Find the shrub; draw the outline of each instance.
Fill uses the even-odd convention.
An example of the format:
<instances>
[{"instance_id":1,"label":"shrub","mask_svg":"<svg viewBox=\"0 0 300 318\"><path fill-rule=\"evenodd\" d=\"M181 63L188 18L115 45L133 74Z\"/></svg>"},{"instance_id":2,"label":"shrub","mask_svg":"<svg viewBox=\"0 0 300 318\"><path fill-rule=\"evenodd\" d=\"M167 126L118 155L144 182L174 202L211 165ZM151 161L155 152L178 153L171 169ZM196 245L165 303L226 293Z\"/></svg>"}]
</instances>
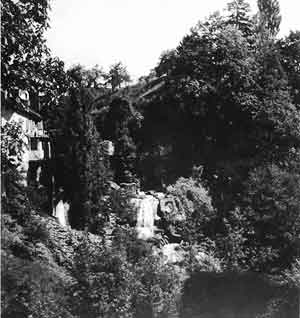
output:
<instances>
[{"instance_id":1,"label":"shrub","mask_svg":"<svg viewBox=\"0 0 300 318\"><path fill-rule=\"evenodd\" d=\"M300 172L299 167L283 167L273 164L256 168L251 173L247 182L246 187L247 192L244 199L244 206L242 211L247 221L248 232L246 234L247 241L245 243L249 250L248 259L253 268L261 270L266 272L280 270L287 268L299 255L300 215Z\"/></svg>"},{"instance_id":2,"label":"shrub","mask_svg":"<svg viewBox=\"0 0 300 318\"><path fill-rule=\"evenodd\" d=\"M186 268L189 273L193 273L202 271L207 272L222 272L222 263L215 255L215 245L213 241L208 240L200 245L198 244L188 245L184 247L185 252L185 264L184 264Z\"/></svg>"},{"instance_id":3,"label":"shrub","mask_svg":"<svg viewBox=\"0 0 300 318\"><path fill-rule=\"evenodd\" d=\"M299 289L300 287L300 259L296 259L294 263L292 264L291 269L287 270L284 272L284 276L285 280L290 286L295 287Z\"/></svg>"},{"instance_id":4,"label":"shrub","mask_svg":"<svg viewBox=\"0 0 300 318\"><path fill-rule=\"evenodd\" d=\"M73 275L76 280L70 291L72 299L71 300L72 312L80 317L131 317L130 306L130 299L133 288L132 283L134 279L130 270L129 264L125 262L121 254L117 252L113 252L99 247L92 247L86 239L78 248Z\"/></svg>"},{"instance_id":5,"label":"shrub","mask_svg":"<svg viewBox=\"0 0 300 318\"><path fill-rule=\"evenodd\" d=\"M151 255L151 251L150 246L143 245L141 241L136 240L133 230L121 228L119 228L111 247L107 247L91 246L87 239L83 241L78 250L73 274L76 280L71 290L72 312L80 317L152 317L155 312L158 315L164 315L169 309L180 289L180 284L178 276L171 266L163 263L161 259Z\"/></svg>"},{"instance_id":6,"label":"shrub","mask_svg":"<svg viewBox=\"0 0 300 318\"><path fill-rule=\"evenodd\" d=\"M44 186L38 186L40 187L32 186L27 186L26 189L26 194L30 203L31 208L36 211L44 213L49 214L49 210L51 210L51 206L49 202L49 193L48 189Z\"/></svg>"},{"instance_id":7,"label":"shrub","mask_svg":"<svg viewBox=\"0 0 300 318\"><path fill-rule=\"evenodd\" d=\"M18 167L21 162L24 144L23 134L21 125L16 122L6 122L1 128L1 167L2 173L9 173L12 167Z\"/></svg>"},{"instance_id":8,"label":"shrub","mask_svg":"<svg viewBox=\"0 0 300 318\"><path fill-rule=\"evenodd\" d=\"M215 250L218 257L224 260L224 264L227 270L234 271L242 269L244 270L249 268L248 257L249 251L245 245L246 239L246 233L252 231L252 229L248 223L246 218L238 207L232 211L230 211L220 220L220 224L219 228L214 237L214 241L216 246Z\"/></svg>"},{"instance_id":9,"label":"shrub","mask_svg":"<svg viewBox=\"0 0 300 318\"><path fill-rule=\"evenodd\" d=\"M6 213L9 214L19 222L22 223L26 222L31 209L29 201L26 193L26 189L22 183L22 178L19 169L21 163L24 144L24 138L20 124L15 122L9 123L8 121L5 125L1 126L1 179L2 182L1 187L1 201L2 213Z\"/></svg>"},{"instance_id":10,"label":"shrub","mask_svg":"<svg viewBox=\"0 0 300 318\"><path fill-rule=\"evenodd\" d=\"M28 317L37 318L72 318L67 309L67 300L64 285L63 276L56 273L45 264L38 262L33 262L15 257L10 254L5 253L2 256L2 302L1 311L2 315L8 318Z\"/></svg>"},{"instance_id":11,"label":"shrub","mask_svg":"<svg viewBox=\"0 0 300 318\"><path fill-rule=\"evenodd\" d=\"M135 266L135 272L134 272L137 283L137 287L133 296L133 307L135 310L135 317L167 317L168 313L177 305L176 301L180 295L181 291L181 282L179 274L174 267L174 266L164 263L160 257L156 256L149 256L141 259Z\"/></svg>"},{"instance_id":12,"label":"shrub","mask_svg":"<svg viewBox=\"0 0 300 318\"><path fill-rule=\"evenodd\" d=\"M49 237L49 233L46 226L46 222L36 218L31 218L29 219L28 219L24 228L24 234L28 237L26 238L32 242L40 241L39 242L47 243Z\"/></svg>"},{"instance_id":13,"label":"shrub","mask_svg":"<svg viewBox=\"0 0 300 318\"><path fill-rule=\"evenodd\" d=\"M181 212L186 216L186 220L182 222L176 222L175 226L177 233L181 234L184 241L192 242L194 243L201 242L204 238L210 234L210 225L214 220L215 216L215 212L212 206L211 199L207 190L203 187L199 181L192 178L182 178L184 177L178 179L174 185L170 185L167 189L167 193L179 199Z\"/></svg>"},{"instance_id":14,"label":"shrub","mask_svg":"<svg viewBox=\"0 0 300 318\"><path fill-rule=\"evenodd\" d=\"M23 227L18 224L16 220L11 217L11 215L2 213L1 218L1 247L3 251L8 251L14 255L19 257L30 258L32 252L28 248L25 243L25 238L24 231Z\"/></svg>"}]
</instances>

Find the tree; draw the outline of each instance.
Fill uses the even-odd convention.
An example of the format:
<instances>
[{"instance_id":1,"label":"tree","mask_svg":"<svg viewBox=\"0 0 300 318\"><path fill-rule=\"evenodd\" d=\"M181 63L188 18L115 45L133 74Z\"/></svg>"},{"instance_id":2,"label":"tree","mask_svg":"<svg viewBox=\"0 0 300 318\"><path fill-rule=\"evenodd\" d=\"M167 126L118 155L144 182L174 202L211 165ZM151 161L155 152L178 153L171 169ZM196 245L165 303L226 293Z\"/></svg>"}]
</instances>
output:
<instances>
[{"instance_id":1,"label":"tree","mask_svg":"<svg viewBox=\"0 0 300 318\"><path fill-rule=\"evenodd\" d=\"M103 121L103 126L98 128L102 133L104 138L113 141L115 148L115 152L112 158L112 167L115 173L116 182L132 182L136 173L135 171L137 158L136 157L136 146L134 138L134 129L139 126L140 120L139 114L127 99L115 96L111 100L108 110Z\"/></svg>"},{"instance_id":2,"label":"tree","mask_svg":"<svg viewBox=\"0 0 300 318\"><path fill-rule=\"evenodd\" d=\"M102 68L101 68L97 65L90 69L88 69L79 64L72 66L67 72L68 76L71 81L71 86L78 87L91 88L100 89L104 87L104 80L105 74Z\"/></svg>"},{"instance_id":3,"label":"tree","mask_svg":"<svg viewBox=\"0 0 300 318\"><path fill-rule=\"evenodd\" d=\"M105 79L106 77L106 82L110 85L112 92L114 92L119 88L120 88L123 83L127 83L131 81L129 73L127 71L126 67L120 62L117 63L112 65L109 70L108 74L106 74Z\"/></svg>"},{"instance_id":4,"label":"tree","mask_svg":"<svg viewBox=\"0 0 300 318\"><path fill-rule=\"evenodd\" d=\"M102 139L95 127L92 112L94 97L89 92L89 88L70 88L62 106L62 119L59 123L59 129L55 144L56 156L56 177L57 187L61 186L64 190L66 199L70 201L70 210L71 224L77 228L89 227L95 222L98 217L105 218L101 213L101 200L105 192L106 182L109 177L109 164L101 145Z\"/></svg>"},{"instance_id":5,"label":"tree","mask_svg":"<svg viewBox=\"0 0 300 318\"><path fill-rule=\"evenodd\" d=\"M245 244L248 249L248 264L251 264L252 268L261 270L265 272L286 269L299 255L300 215L299 207L300 189L299 159L295 156L296 161L290 159L289 167L284 168L274 164L270 164L256 168L251 172L246 184L244 199L244 215L247 220L247 241ZM296 162L291 165L292 161Z\"/></svg>"},{"instance_id":6,"label":"tree","mask_svg":"<svg viewBox=\"0 0 300 318\"><path fill-rule=\"evenodd\" d=\"M8 90L8 95L12 95L12 89L26 89L31 86L33 80L37 80L35 70L41 63L42 58L46 55L48 51L43 37L43 33L46 29L48 25L48 17L49 1L37 1L17 2L9 0L5 0L2 4L1 45L2 60L1 61L3 90Z\"/></svg>"},{"instance_id":7,"label":"tree","mask_svg":"<svg viewBox=\"0 0 300 318\"><path fill-rule=\"evenodd\" d=\"M143 144L141 158L150 162L156 162L155 167L162 166L160 175L165 175L165 183L172 183L181 175L188 175L194 165L202 164L205 168L204 176L209 183L215 204L224 210L232 210L242 193L242 185L250 170L261 161L277 160L293 146L297 146L299 139L299 113L292 100L288 83L285 77L277 50L273 43L266 43L262 48L257 39L254 28L250 36L246 36L242 31L227 23L225 17L215 14L205 21L200 23L185 37L174 51L164 56L156 69L157 75L162 77L164 86L151 95L144 109L144 118L142 132ZM168 150L161 156L156 155L160 146ZM141 161L141 167L148 169L145 161ZM148 171L142 171L146 175Z\"/></svg>"},{"instance_id":8,"label":"tree","mask_svg":"<svg viewBox=\"0 0 300 318\"><path fill-rule=\"evenodd\" d=\"M232 26L226 26L220 17L215 15L207 21L201 24L185 37L174 53L168 56L168 65L165 58L157 69L158 74L166 74L164 90L160 91L154 96L145 110L144 130L149 129L149 138L155 143L160 143L171 150L168 156L171 162L166 157L167 174L171 175L171 170L175 165L179 175L187 175L193 165L205 162L204 166L208 169L219 155L213 153L216 148L230 156L228 152L233 142L237 143L243 147L242 140L245 136L242 130L249 126L249 120L250 114L240 106L255 98L252 92L252 86L256 76L257 68L254 53L241 32ZM233 132L236 129L240 130L240 134L236 134L237 140L233 141ZM161 127L151 128L154 122ZM166 182L175 182L174 177ZM168 124L165 123L164 118L168 118ZM171 163L178 158L176 164ZM234 118L239 118L235 123ZM149 145L151 141L145 141ZM149 123L149 127L145 126Z\"/></svg>"},{"instance_id":9,"label":"tree","mask_svg":"<svg viewBox=\"0 0 300 318\"><path fill-rule=\"evenodd\" d=\"M292 32L287 36L283 39L279 39L276 44L276 46L279 50L280 57L280 61L288 80L288 83L291 88L291 92L294 104L296 104L298 108L300 104L300 89L299 91L300 83L300 66L299 68L300 62L300 31Z\"/></svg>"},{"instance_id":10,"label":"tree","mask_svg":"<svg viewBox=\"0 0 300 318\"><path fill-rule=\"evenodd\" d=\"M236 0L229 2L227 5L227 9L229 14L227 23L233 25L234 25L246 35L252 35L253 26L253 19L251 19L250 14L250 7L249 3L244 0Z\"/></svg>"},{"instance_id":11,"label":"tree","mask_svg":"<svg viewBox=\"0 0 300 318\"><path fill-rule=\"evenodd\" d=\"M48 27L48 21L49 1L45 0L33 1L20 1L4 0L2 4L1 45L1 66L2 72L1 76L2 82L1 89L2 101L4 108L9 102L13 105L19 104L20 101L18 95L19 90L27 90L30 96L31 107L38 111L42 110L45 111L50 107L55 108L61 95L65 92L66 86L64 69L64 64L59 59L51 57L49 50L45 43L44 32ZM37 100L41 98L41 103Z\"/></svg>"},{"instance_id":12,"label":"tree","mask_svg":"<svg viewBox=\"0 0 300 318\"><path fill-rule=\"evenodd\" d=\"M142 146L138 148L142 174L146 177L145 185L159 188L162 175L166 184L172 184L180 176L189 176L194 165L204 165L203 180L210 190L213 204L217 211L215 226L216 241L220 235L232 254L241 249L240 259L232 261L241 265L247 257L248 250L246 245L248 228L259 231L259 224L250 225L243 204L248 188L249 174L259 167L277 166L279 170L280 190L275 190L275 182L270 200L284 202L283 198L278 199L275 191L298 193L297 182L288 180L292 173L285 170L285 166L290 164L289 154L292 149L299 149L300 133L300 117L299 108L295 100L297 77L297 48L298 42L295 36L286 42L276 42L274 38L279 26L279 15L275 1L270 12L264 4L261 8L261 15L265 11L265 29L269 30L268 37L263 38L255 32L258 25L253 17L249 17L252 27L248 29L249 33L244 32L237 24L247 6L244 2L229 5L232 15L226 18L217 13L200 23L184 37L176 49L163 55L155 73L162 85L152 91L142 108L144 119L141 132ZM276 261L278 266L286 267L284 259L285 247L279 244L277 250L269 253L262 240L257 244L261 254L257 258L257 268L274 268ZM279 231L273 241L275 249L278 241L284 242L283 235ZM290 216L281 210L281 221L289 224ZM267 183L267 178L252 186L258 191L261 185ZM249 209L256 210L251 204L249 199ZM256 247L251 246L253 254ZM281 46L284 55L279 51ZM247 260L250 265L251 256ZM155 169L160 170L156 175ZM294 49L288 51L289 46Z\"/></svg>"},{"instance_id":13,"label":"tree","mask_svg":"<svg viewBox=\"0 0 300 318\"><path fill-rule=\"evenodd\" d=\"M281 20L279 4L278 0L258 0L257 4L258 6L259 11L258 15L259 21L259 28L262 36L267 38L274 38L277 34L279 31Z\"/></svg>"}]
</instances>

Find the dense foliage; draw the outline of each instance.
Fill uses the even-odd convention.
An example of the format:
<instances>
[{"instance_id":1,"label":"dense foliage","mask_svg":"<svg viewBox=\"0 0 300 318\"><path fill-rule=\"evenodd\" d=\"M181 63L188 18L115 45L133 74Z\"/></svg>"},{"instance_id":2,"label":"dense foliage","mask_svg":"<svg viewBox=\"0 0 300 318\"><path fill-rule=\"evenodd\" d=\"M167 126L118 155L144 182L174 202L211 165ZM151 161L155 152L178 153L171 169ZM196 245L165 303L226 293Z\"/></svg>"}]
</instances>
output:
<instances>
[{"instance_id":1,"label":"dense foliage","mask_svg":"<svg viewBox=\"0 0 300 318\"><path fill-rule=\"evenodd\" d=\"M48 27L48 21L49 1L45 0L35 1L18 1L6 0L1 3L1 88L2 106L7 107L8 105L13 106L20 103L18 95L18 90L26 90L29 94L31 107L37 111L41 111L46 114L50 114L49 110L54 109L58 105L60 97L66 90L64 63L57 58L52 57L45 43L44 32Z\"/></svg>"},{"instance_id":2,"label":"dense foliage","mask_svg":"<svg viewBox=\"0 0 300 318\"><path fill-rule=\"evenodd\" d=\"M247 263L264 271L270 267L274 269L287 267L299 256L300 246L299 238L300 232L300 212L299 208L300 190L300 183L299 166L286 169L281 168L274 164L256 168L251 173L247 185L245 199L246 203L243 213L247 221L245 225L247 232L246 236L247 240L246 245L251 248L247 257Z\"/></svg>"},{"instance_id":3,"label":"dense foliage","mask_svg":"<svg viewBox=\"0 0 300 318\"><path fill-rule=\"evenodd\" d=\"M94 317L98 315L105 317L151 317L155 314L159 318L169 312L172 306L176 308L175 298L180 294L181 283L178 273L160 257L152 255L151 246L147 247L147 242L137 241L135 231L127 227L116 229L111 245L98 245L88 240L88 234L77 246L73 256L74 262L68 260L72 265L71 269L61 266L61 261L56 255L51 236L56 237L57 233L51 232L47 226L47 220L38 216L23 186L19 182L19 178L11 179L6 179L7 188L2 206L1 230L2 238L1 250L2 272L2 291L1 306L2 314L8 317L21 317L25 315L33 317ZM3 149L9 149L16 144L22 144L18 135L18 126L14 129L4 130ZM14 159L14 163L11 167L14 171L14 175L18 176L17 166ZM9 161L8 151L2 151L5 162ZM83 189L89 199L89 190ZM21 151L17 145L16 152ZM85 170L93 169L92 163L90 168Z\"/></svg>"},{"instance_id":4,"label":"dense foliage","mask_svg":"<svg viewBox=\"0 0 300 318\"><path fill-rule=\"evenodd\" d=\"M211 203L211 199L206 191L201 184L192 178L187 179L183 178L179 178L174 185L169 185L166 192L177 198L180 201L178 214L181 213L184 215L184 220L175 218L173 226L176 228L176 232L181 236L184 241L191 243L200 243L210 236L211 229L214 225L214 220L216 215Z\"/></svg>"},{"instance_id":5,"label":"dense foliage","mask_svg":"<svg viewBox=\"0 0 300 318\"><path fill-rule=\"evenodd\" d=\"M299 150L300 126L298 91L299 63L299 40L298 33L292 33L284 39L276 39L280 21L280 15L277 1L259 1L259 13L255 16L250 16L249 7L245 1L229 2L226 15L214 14L193 28L190 33L183 38L177 48L162 55L160 62L156 69L156 77L162 85L153 85L154 89L145 97L141 107L144 118L138 143L141 177L144 187L162 189L168 184L173 183L181 176L190 176L194 165L203 165L204 169L202 178L210 192L217 215L213 228L215 239L224 250L224 256L229 261L238 262L241 267L245 266L266 271L287 265L291 260L286 258L283 246L277 246L279 250L271 252L273 244L265 238L269 236L287 245L292 259L298 255L299 247L295 242L298 230L284 229L282 233L278 228L280 223L293 224L298 228L296 221L298 210L288 204L285 209L289 212L283 212L281 206L285 202L293 202L297 207L297 167L297 157L290 154ZM259 203L249 192L250 183L252 191L257 191L257 198L271 186L272 190L268 195L274 205L269 212L264 208L263 198ZM253 175L259 171L268 171L276 166L279 172L272 177L276 182L263 178L254 184ZM263 228L265 232L256 245L247 232L254 231L254 236L259 236L259 228ZM282 234L292 231L291 239L287 241L280 238ZM257 246L262 248L260 256L252 256ZM279 219L272 219L269 215L272 211ZM225 246L234 250L228 252ZM237 260L230 260L236 254ZM270 251L272 260L268 256ZM278 200L283 203L276 204Z\"/></svg>"},{"instance_id":6,"label":"dense foliage","mask_svg":"<svg viewBox=\"0 0 300 318\"><path fill-rule=\"evenodd\" d=\"M179 296L181 283L178 275L170 265L164 263L161 258L151 255L151 250L144 248L143 245L148 243L140 242L141 245L137 244L133 230L123 228L119 228L118 235L110 248L105 247L89 246L86 241L80 245L78 251L78 258L74 271L74 276L77 280L72 290L75 313L82 317L93 317L97 316L106 317L155 317L161 317L169 311L171 306L176 306L175 299Z\"/></svg>"},{"instance_id":7,"label":"dense foliage","mask_svg":"<svg viewBox=\"0 0 300 318\"><path fill-rule=\"evenodd\" d=\"M71 226L84 232L86 237L72 247L72 260L64 261L49 238L57 235L46 228L51 217L40 216L46 211L36 189L24 188L19 170L24 138L21 127L15 123L7 123L1 128L2 216L2 313L8 317L164 317L175 308L181 289L180 265L188 271L239 271L250 270L264 273L283 274L291 286L299 286L300 225L300 33L296 31L281 39L277 37L281 19L278 0L258 1L258 13L252 16L247 1L241 0L229 2L225 14L215 13L192 28L175 49L164 53L154 71L129 87L130 77L124 65L117 63L106 72L98 65L89 70L78 64L65 72L63 62L51 56L42 35L48 26L49 1L19 1L5 0L2 4L1 50L2 56L2 100L5 107L20 107L19 89L30 93L29 106L43 115L51 140L53 152L52 166L56 189L70 205ZM160 215L163 232L159 239L146 242L136 239L134 209L130 206L126 191L117 191L118 184L134 182L144 190L164 191L161 195L175 200L175 215ZM179 240L186 257L178 266L167 264L161 254L152 252L163 244ZM71 249L72 238L82 232L69 230L70 240L66 245L58 234L58 239L64 248ZM95 233L102 244L89 241L89 232ZM115 152L109 155L106 146L111 141Z\"/></svg>"},{"instance_id":8,"label":"dense foliage","mask_svg":"<svg viewBox=\"0 0 300 318\"><path fill-rule=\"evenodd\" d=\"M101 145L102 140L94 124L91 112L93 99L88 89L82 88L71 88L66 96L62 105L60 126L57 132L55 143L56 167L56 174L57 186L64 190L65 199L71 203L71 209L70 213L72 225L78 228L83 228L92 224L100 213L101 199L105 192L106 184L109 178L109 164L107 158Z\"/></svg>"}]
</instances>

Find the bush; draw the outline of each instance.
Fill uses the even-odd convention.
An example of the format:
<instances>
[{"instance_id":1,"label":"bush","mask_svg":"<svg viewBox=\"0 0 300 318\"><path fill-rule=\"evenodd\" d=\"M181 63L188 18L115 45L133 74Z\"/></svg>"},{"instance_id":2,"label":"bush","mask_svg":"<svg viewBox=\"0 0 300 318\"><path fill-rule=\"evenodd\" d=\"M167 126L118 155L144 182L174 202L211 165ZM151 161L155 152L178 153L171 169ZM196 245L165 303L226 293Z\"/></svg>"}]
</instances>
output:
<instances>
[{"instance_id":1,"label":"bush","mask_svg":"<svg viewBox=\"0 0 300 318\"><path fill-rule=\"evenodd\" d=\"M38 262L33 262L19 258L4 252L2 256L2 278L1 282L2 286L2 302L1 311L2 315L8 318L21 318L25 317L40 318L72 318L67 309L67 300L65 290L65 283L62 275L57 274L45 264Z\"/></svg>"},{"instance_id":2,"label":"bush","mask_svg":"<svg viewBox=\"0 0 300 318\"><path fill-rule=\"evenodd\" d=\"M186 219L185 221L177 222L175 224L176 232L180 234L184 241L195 243L201 242L206 237L210 235L210 231L211 225L215 218L215 212L212 206L211 199L207 190L203 187L199 181L192 178L182 178L184 177L178 179L174 185L170 185L167 189L167 193L179 199L181 212L185 215Z\"/></svg>"},{"instance_id":3,"label":"bush","mask_svg":"<svg viewBox=\"0 0 300 318\"><path fill-rule=\"evenodd\" d=\"M171 266L164 264L160 258L151 255L150 248L145 246L142 242L136 240L132 230L119 228L118 233L117 240L114 240L111 247L107 247L91 246L87 239L83 241L78 250L73 274L76 280L71 290L72 306L73 314L79 317L138 317L152 317L154 312L158 315L163 315L169 310L171 305L179 291L180 284L177 274Z\"/></svg>"},{"instance_id":4,"label":"bush","mask_svg":"<svg viewBox=\"0 0 300 318\"><path fill-rule=\"evenodd\" d=\"M253 231L247 221L247 219L238 207L232 211L230 211L225 215L227 216L220 219L219 228L214 237L214 241L216 246L216 255L220 258L224 260L224 264L227 270L232 271L244 270L249 269L248 257L249 251L245 244L246 240L246 233Z\"/></svg>"},{"instance_id":5,"label":"bush","mask_svg":"<svg viewBox=\"0 0 300 318\"><path fill-rule=\"evenodd\" d=\"M247 221L246 245L249 251L248 258L252 268L264 271L278 271L286 268L299 256L300 214L300 172L299 167L289 167L283 168L273 164L260 167L251 172L246 185L247 187L244 201L243 214Z\"/></svg>"},{"instance_id":6,"label":"bush","mask_svg":"<svg viewBox=\"0 0 300 318\"><path fill-rule=\"evenodd\" d=\"M124 260L121 254L96 247L92 247L86 239L78 248L73 275L76 280L70 291L72 312L79 317L131 317L130 304L131 293L134 287L132 284L134 280L128 264Z\"/></svg>"},{"instance_id":7,"label":"bush","mask_svg":"<svg viewBox=\"0 0 300 318\"><path fill-rule=\"evenodd\" d=\"M136 317L167 317L168 313L177 305L176 301L180 295L181 291L181 284L180 275L172 265L165 264L162 259L156 256L150 256L141 259L135 266L135 275L137 282L137 287L134 292L133 305Z\"/></svg>"},{"instance_id":8,"label":"bush","mask_svg":"<svg viewBox=\"0 0 300 318\"><path fill-rule=\"evenodd\" d=\"M49 238L49 233L47 229L46 222L39 219L33 218L32 217L29 221L28 219L24 228L24 233L28 239L32 242L36 242L37 241L45 243L47 243L47 242Z\"/></svg>"},{"instance_id":9,"label":"bush","mask_svg":"<svg viewBox=\"0 0 300 318\"><path fill-rule=\"evenodd\" d=\"M285 280L290 286L295 287L299 289L300 287L300 259L296 259L294 263L292 264L291 269L285 271L284 274Z\"/></svg>"},{"instance_id":10,"label":"bush","mask_svg":"<svg viewBox=\"0 0 300 318\"><path fill-rule=\"evenodd\" d=\"M51 211L51 206L49 200L49 193L48 189L44 186L39 185L41 186L38 187L34 186L27 186L26 189L26 196L27 196L30 203L30 205L32 209L41 213L49 214L49 211Z\"/></svg>"},{"instance_id":11,"label":"bush","mask_svg":"<svg viewBox=\"0 0 300 318\"><path fill-rule=\"evenodd\" d=\"M189 273L202 272L200 271L207 272L222 272L222 263L215 255L215 245L213 241L208 240L200 245L196 244L190 245L185 246L184 248L186 252L185 255L185 264L184 264L186 268Z\"/></svg>"},{"instance_id":12,"label":"bush","mask_svg":"<svg viewBox=\"0 0 300 318\"><path fill-rule=\"evenodd\" d=\"M21 162L24 144L24 138L21 125L16 122L6 122L1 128L1 167L2 173L9 173L12 167L18 167Z\"/></svg>"}]
</instances>

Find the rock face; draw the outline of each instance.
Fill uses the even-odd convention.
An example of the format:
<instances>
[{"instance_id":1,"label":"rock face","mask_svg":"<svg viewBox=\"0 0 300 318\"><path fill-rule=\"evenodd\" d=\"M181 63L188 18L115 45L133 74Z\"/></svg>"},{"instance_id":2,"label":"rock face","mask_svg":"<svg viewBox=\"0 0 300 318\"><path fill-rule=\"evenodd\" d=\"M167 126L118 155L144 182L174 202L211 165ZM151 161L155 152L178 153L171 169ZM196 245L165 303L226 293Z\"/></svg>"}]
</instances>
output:
<instances>
[{"instance_id":1,"label":"rock face","mask_svg":"<svg viewBox=\"0 0 300 318\"><path fill-rule=\"evenodd\" d=\"M185 258L185 251L181 248L180 244L176 243L171 243L163 246L161 251L166 263L176 264L177 263L183 262Z\"/></svg>"},{"instance_id":2,"label":"rock face","mask_svg":"<svg viewBox=\"0 0 300 318\"><path fill-rule=\"evenodd\" d=\"M160 210L167 220L178 221L183 221L185 220L185 216L182 211L180 202L177 198L169 196L160 199Z\"/></svg>"}]
</instances>

